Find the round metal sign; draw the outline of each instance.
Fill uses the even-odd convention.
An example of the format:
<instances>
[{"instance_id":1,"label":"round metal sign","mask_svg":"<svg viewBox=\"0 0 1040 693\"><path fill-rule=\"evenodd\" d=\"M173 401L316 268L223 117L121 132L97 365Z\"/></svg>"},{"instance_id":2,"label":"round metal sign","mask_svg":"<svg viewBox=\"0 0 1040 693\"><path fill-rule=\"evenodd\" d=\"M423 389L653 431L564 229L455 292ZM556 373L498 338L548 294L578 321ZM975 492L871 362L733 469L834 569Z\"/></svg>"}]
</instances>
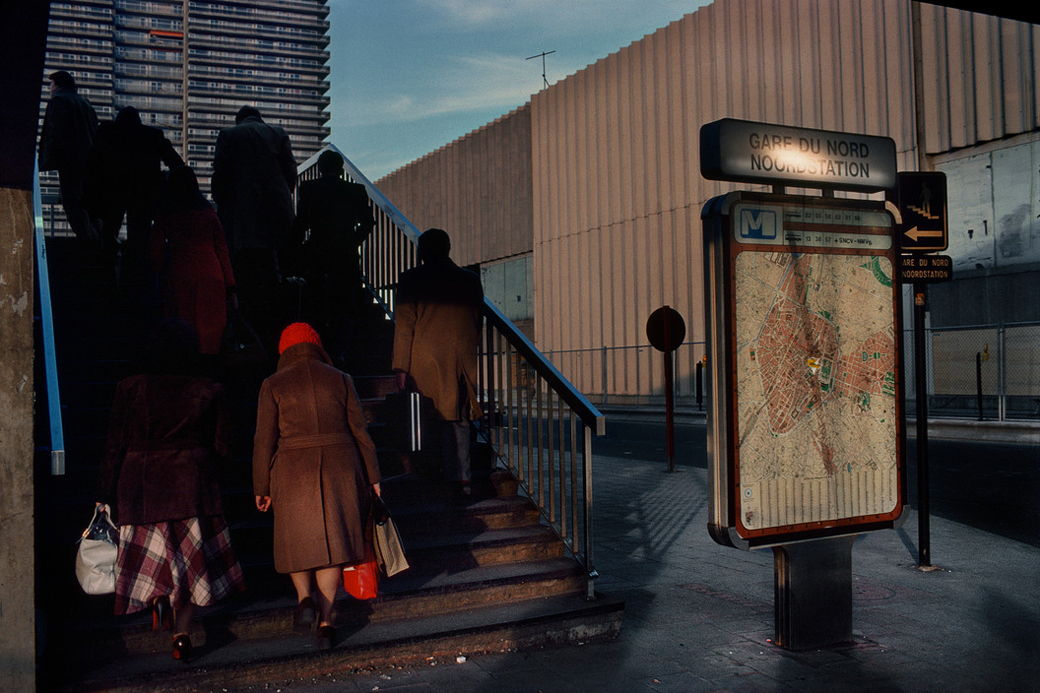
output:
<instances>
[{"instance_id":1,"label":"round metal sign","mask_svg":"<svg viewBox=\"0 0 1040 693\"><path fill-rule=\"evenodd\" d=\"M656 349L663 352L675 351L684 341L686 329L682 316L675 310L666 305L654 311L648 318L646 326L646 333L651 345Z\"/></svg>"}]
</instances>

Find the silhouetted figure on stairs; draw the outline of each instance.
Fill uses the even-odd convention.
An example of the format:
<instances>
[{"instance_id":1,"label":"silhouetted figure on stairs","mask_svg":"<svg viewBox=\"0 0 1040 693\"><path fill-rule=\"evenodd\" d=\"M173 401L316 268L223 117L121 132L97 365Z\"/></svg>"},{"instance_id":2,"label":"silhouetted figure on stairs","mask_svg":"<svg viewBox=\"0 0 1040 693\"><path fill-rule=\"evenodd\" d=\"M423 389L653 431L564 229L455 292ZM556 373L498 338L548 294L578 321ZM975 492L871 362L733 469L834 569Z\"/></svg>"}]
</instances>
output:
<instances>
[{"instance_id":1,"label":"silhouetted figure on stairs","mask_svg":"<svg viewBox=\"0 0 1040 693\"><path fill-rule=\"evenodd\" d=\"M374 228L375 223L365 186L343 180L343 157L330 149L318 158L320 178L299 183L292 248L298 264L296 269L305 280L304 297L304 318L323 327L328 351L337 363L343 363L348 349L353 325L364 302L364 292L359 264L359 248Z\"/></svg>"},{"instance_id":2,"label":"silhouetted figure on stairs","mask_svg":"<svg viewBox=\"0 0 1040 693\"><path fill-rule=\"evenodd\" d=\"M447 478L458 483L456 501L465 502L471 492L470 421L482 415L476 388L478 353L484 294L479 275L458 266L450 258L450 239L444 230L430 228L420 236L418 246L421 265L400 274L395 305L395 329L392 368L397 374L399 389L404 389L409 381L423 396L432 400L434 421L430 427L434 437L433 448L439 451Z\"/></svg>"}]
</instances>

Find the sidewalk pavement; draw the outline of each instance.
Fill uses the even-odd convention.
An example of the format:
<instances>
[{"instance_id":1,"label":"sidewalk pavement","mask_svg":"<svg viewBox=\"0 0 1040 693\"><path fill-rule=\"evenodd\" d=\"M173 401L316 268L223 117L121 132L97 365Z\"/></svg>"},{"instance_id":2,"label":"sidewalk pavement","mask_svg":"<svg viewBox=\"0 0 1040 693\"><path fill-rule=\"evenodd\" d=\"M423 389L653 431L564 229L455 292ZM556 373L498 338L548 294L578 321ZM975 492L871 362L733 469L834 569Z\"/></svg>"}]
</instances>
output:
<instances>
[{"instance_id":1,"label":"sidewalk pavement","mask_svg":"<svg viewBox=\"0 0 1040 693\"><path fill-rule=\"evenodd\" d=\"M596 457L595 506L597 589L627 602L620 635L612 642L473 656L406 668L356 673L334 673L318 679L274 682L245 690L326 692L391 691L414 693L523 693L573 691L636 693L646 691L812 693L917 693L1040 692L1040 549L935 517L931 517L931 555L937 569L927 572L917 569L917 517L912 511L902 528L861 535L853 548L853 643L802 652L786 651L774 645L773 555L770 550L743 551L716 545L707 534L707 487L704 469L684 466L669 474L664 463Z\"/></svg>"}]
</instances>

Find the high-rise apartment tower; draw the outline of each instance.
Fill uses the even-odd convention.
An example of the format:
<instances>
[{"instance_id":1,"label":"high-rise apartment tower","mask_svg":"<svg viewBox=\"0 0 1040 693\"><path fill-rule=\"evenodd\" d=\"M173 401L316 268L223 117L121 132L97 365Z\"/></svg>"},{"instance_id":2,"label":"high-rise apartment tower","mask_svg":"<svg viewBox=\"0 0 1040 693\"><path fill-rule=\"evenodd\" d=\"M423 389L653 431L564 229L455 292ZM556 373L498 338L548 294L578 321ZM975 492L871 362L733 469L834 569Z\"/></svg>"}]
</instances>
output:
<instances>
[{"instance_id":1,"label":"high-rise apartment tower","mask_svg":"<svg viewBox=\"0 0 1040 693\"><path fill-rule=\"evenodd\" d=\"M299 162L316 152L328 135L328 9L325 0L75 0L51 2L45 72L42 85L41 118L48 99L46 74L65 69L74 75L80 92L92 102L101 120L112 119L121 107L136 106L145 123L162 128L186 162L193 167L207 192L217 131L234 123L234 115L243 104L257 106L267 122L286 128ZM56 175L43 176L44 200L56 199ZM65 226L61 213L56 214L56 227Z\"/></svg>"}]
</instances>

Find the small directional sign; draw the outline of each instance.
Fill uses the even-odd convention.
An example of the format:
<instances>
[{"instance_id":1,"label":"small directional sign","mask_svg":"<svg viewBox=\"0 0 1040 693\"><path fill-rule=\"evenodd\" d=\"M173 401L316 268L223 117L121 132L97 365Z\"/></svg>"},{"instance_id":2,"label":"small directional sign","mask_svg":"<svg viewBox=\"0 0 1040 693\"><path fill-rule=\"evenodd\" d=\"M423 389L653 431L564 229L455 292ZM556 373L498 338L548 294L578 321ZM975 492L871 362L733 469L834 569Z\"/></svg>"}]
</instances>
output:
<instances>
[{"instance_id":1,"label":"small directional sign","mask_svg":"<svg viewBox=\"0 0 1040 693\"><path fill-rule=\"evenodd\" d=\"M898 172L897 177L897 201L902 221L898 232L900 249L904 252L929 252L945 250L948 246L946 181L945 174L941 172Z\"/></svg>"},{"instance_id":2,"label":"small directional sign","mask_svg":"<svg viewBox=\"0 0 1040 693\"><path fill-rule=\"evenodd\" d=\"M903 283L932 283L948 281L952 279L952 258L947 255L938 255L913 254L901 256L900 277Z\"/></svg>"}]
</instances>

